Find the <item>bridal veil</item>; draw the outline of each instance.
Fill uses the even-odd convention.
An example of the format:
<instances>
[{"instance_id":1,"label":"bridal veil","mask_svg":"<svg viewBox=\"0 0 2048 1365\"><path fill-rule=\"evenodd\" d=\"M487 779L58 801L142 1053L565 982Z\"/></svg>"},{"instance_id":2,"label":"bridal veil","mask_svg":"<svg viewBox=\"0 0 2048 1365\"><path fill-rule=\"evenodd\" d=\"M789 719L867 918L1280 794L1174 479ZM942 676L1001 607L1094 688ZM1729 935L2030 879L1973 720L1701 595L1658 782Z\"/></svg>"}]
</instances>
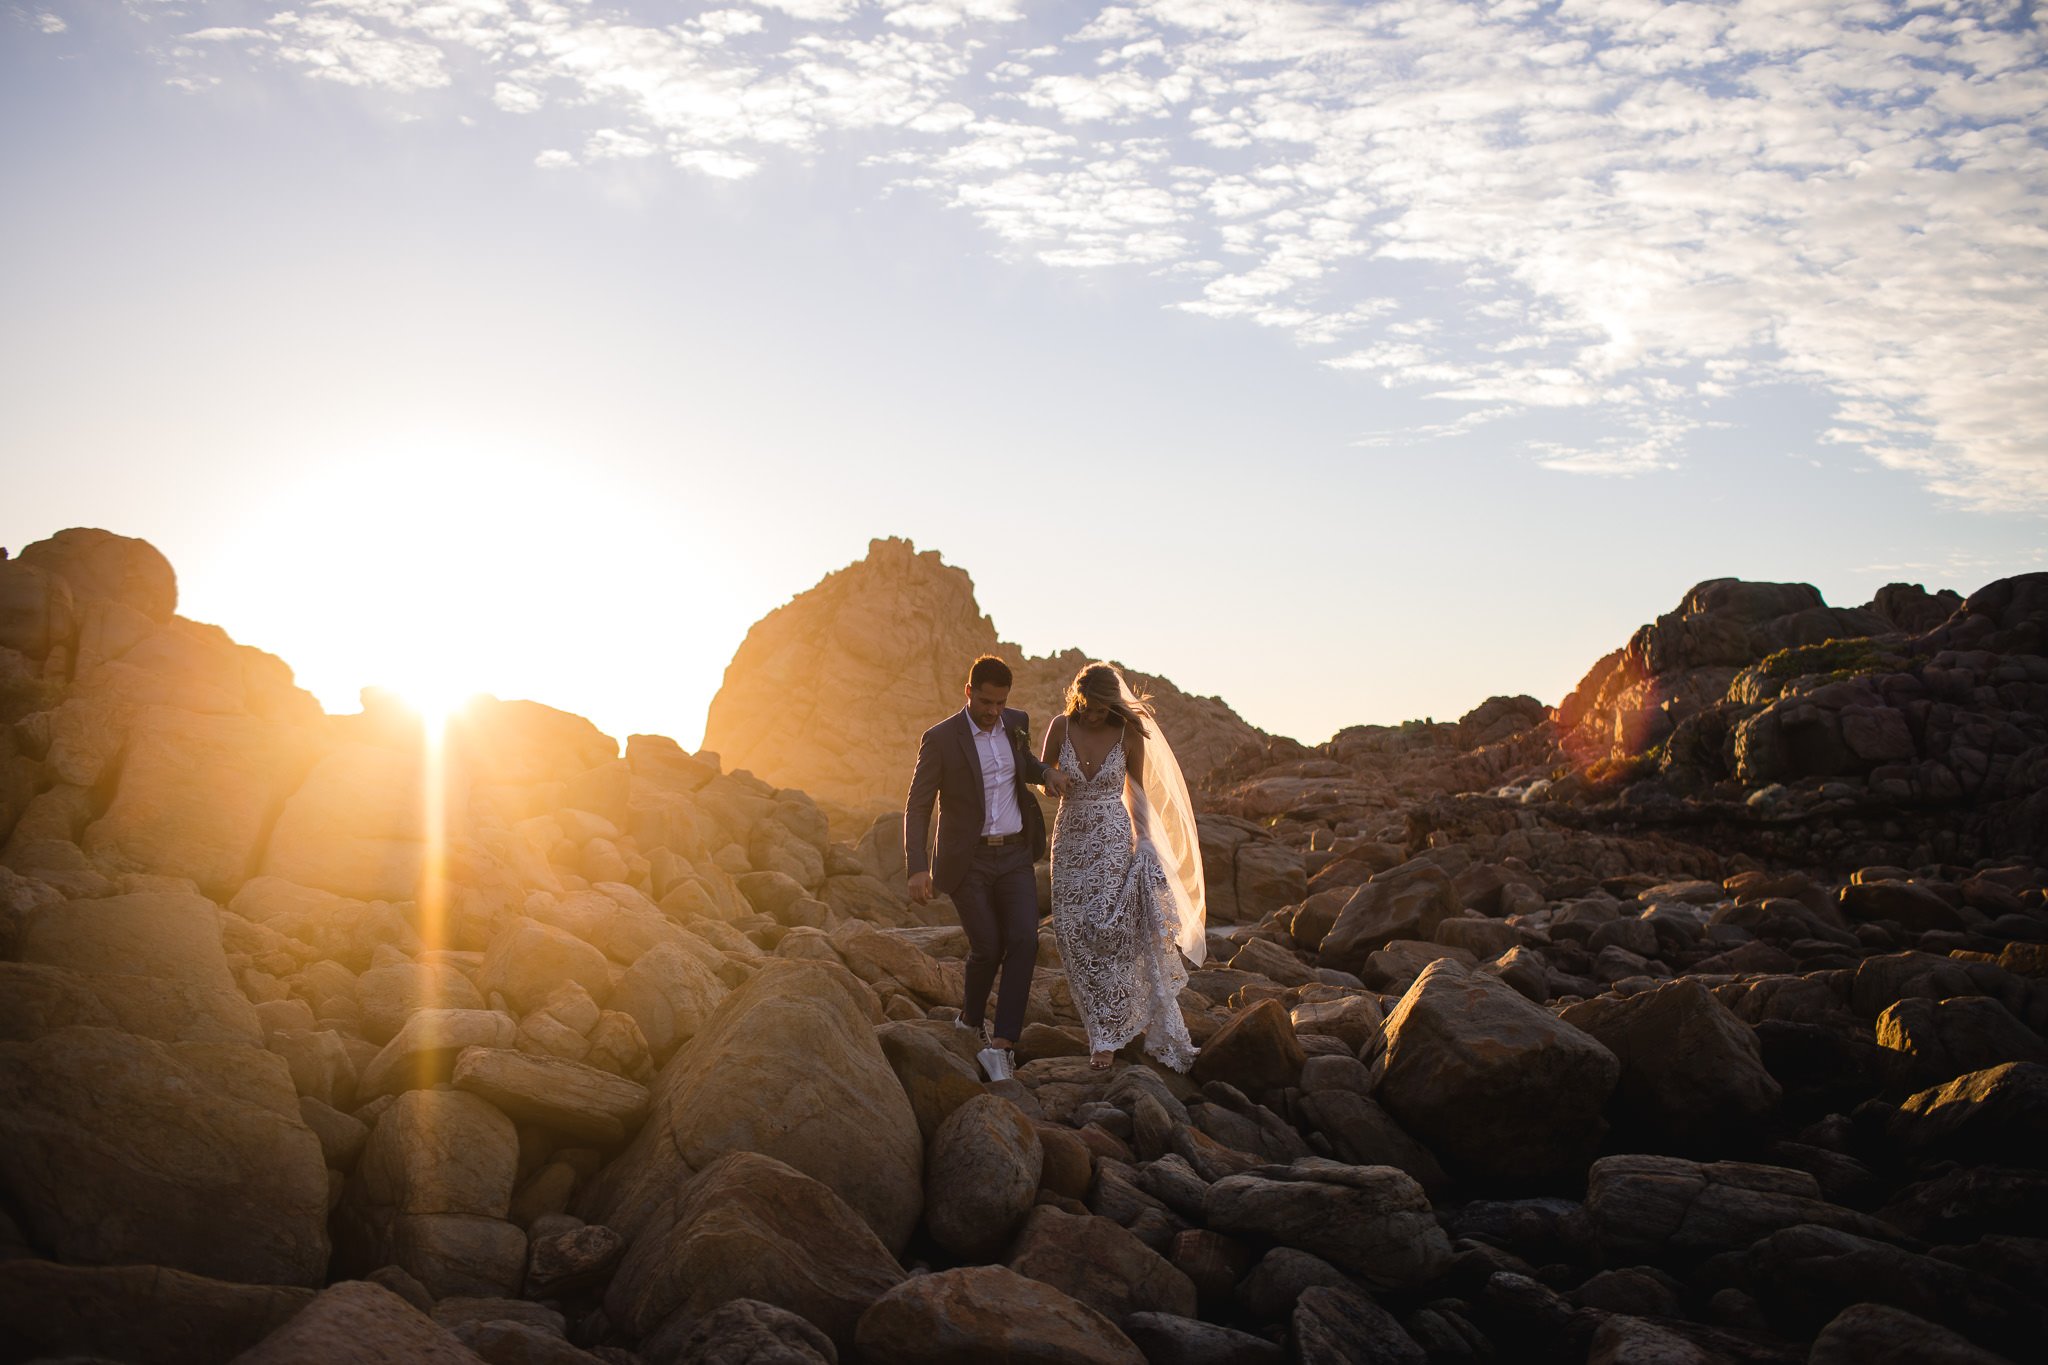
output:
<instances>
[{"instance_id":1,"label":"bridal veil","mask_svg":"<svg viewBox=\"0 0 2048 1365\"><path fill-rule=\"evenodd\" d=\"M1176 921L1166 927L1170 937L1192 964L1200 965L1206 958L1206 919L1205 886L1198 832L1193 807L1180 765L1151 708L1136 695L1120 669L1113 669L1126 714L1140 719L1144 732L1143 784L1131 784L1125 799L1139 838L1150 843L1164 872Z\"/></svg>"}]
</instances>

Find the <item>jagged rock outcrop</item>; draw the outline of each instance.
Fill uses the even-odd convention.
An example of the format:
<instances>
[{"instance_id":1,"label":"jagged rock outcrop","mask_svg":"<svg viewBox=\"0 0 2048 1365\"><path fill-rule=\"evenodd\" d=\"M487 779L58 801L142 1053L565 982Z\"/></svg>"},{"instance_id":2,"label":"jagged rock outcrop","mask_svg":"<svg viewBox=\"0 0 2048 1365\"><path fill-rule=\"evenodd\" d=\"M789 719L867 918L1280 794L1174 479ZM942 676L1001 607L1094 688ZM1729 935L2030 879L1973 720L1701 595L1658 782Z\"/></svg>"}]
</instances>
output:
<instances>
[{"instance_id":1,"label":"jagged rock outcrop","mask_svg":"<svg viewBox=\"0 0 2048 1365\"><path fill-rule=\"evenodd\" d=\"M900 538L873 540L866 558L828 576L755 624L734 656L708 713L705 743L728 767L745 769L861 816L901 807L921 732L960 706L968 666L980 654L995 653L1010 661L1016 676L1010 703L1031 713L1035 730L1062 708L1064 688L1091 658L1077 649L1035 658L998 639L995 626L978 608L968 573ZM1150 694L1191 782L1262 734L1216 698L1191 696L1155 674L1128 673L1134 687Z\"/></svg>"},{"instance_id":2,"label":"jagged rock outcrop","mask_svg":"<svg viewBox=\"0 0 2048 1365\"><path fill-rule=\"evenodd\" d=\"M1601 662L1554 715L1563 747L1598 785L1610 789L1654 778L1631 796L1634 815L1720 822L1726 837L1751 849L1790 854L1797 842L1828 841L1824 856L1869 863L1992 855L2048 842L2048 573L1994 581L1965 599L1899 584L1889 585L1870 606L1843 612L1825 608L1805 585L1702 584L1675 613L1639 631L1621 655Z\"/></svg>"},{"instance_id":3,"label":"jagged rock outcrop","mask_svg":"<svg viewBox=\"0 0 2048 1365\"><path fill-rule=\"evenodd\" d=\"M1619 752L1638 752L1663 739L1678 721L1722 699L1738 671L1779 650L1871 636L1894 629L1891 619L1871 608L1832 609L1811 585L1716 579L1694 586L1675 610L1640 628L1622 649L1599 660L1557 709L1556 719L1565 748L1585 761Z\"/></svg>"}]
</instances>

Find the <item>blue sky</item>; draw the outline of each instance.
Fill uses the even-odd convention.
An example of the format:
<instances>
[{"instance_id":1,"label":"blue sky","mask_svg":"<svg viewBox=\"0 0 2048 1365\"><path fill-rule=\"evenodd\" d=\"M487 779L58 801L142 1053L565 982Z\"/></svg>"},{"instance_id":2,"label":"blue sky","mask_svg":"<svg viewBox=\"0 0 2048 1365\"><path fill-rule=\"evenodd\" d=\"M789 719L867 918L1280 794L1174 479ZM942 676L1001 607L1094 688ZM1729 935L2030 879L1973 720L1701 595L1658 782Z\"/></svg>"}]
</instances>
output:
<instances>
[{"instance_id":1,"label":"blue sky","mask_svg":"<svg viewBox=\"0 0 2048 1365\"><path fill-rule=\"evenodd\" d=\"M1526 3L1029 5L1008 0L796 0L716 6L334 0L310 4L133 1L0 9L0 455L9 467L0 544L84 522L151 537L182 569L185 611L283 655L335 710L364 683L484 688L691 740L745 625L890 533L968 568L998 629L1033 652L1078 645L1225 697L1257 724L1313 741L1346 723L1456 714L1496 691L1558 699L1597 656L1709 576L1808 580L1845 605L1898 578L1961 589L2048 564L2044 35L2025 5Z\"/></svg>"}]
</instances>

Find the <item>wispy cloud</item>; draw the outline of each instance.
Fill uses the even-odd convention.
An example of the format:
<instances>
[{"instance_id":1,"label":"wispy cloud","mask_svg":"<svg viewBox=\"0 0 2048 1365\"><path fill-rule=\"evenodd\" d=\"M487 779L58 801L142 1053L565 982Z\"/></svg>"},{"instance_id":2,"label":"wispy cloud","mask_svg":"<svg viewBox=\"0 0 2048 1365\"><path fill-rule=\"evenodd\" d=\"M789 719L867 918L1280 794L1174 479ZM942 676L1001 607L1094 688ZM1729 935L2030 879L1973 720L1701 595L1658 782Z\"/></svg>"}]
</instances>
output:
<instances>
[{"instance_id":1,"label":"wispy cloud","mask_svg":"<svg viewBox=\"0 0 2048 1365\"><path fill-rule=\"evenodd\" d=\"M2048 46L2032 7L2012 0L1734 0L1712 5L1639 0L1385 0L1130 0L1081 17L1036 15L1014 0L754 0L648 21L598 0L319 0L289 9L243 0L195 0L174 78L198 88L236 62L284 65L310 77L404 95L451 90L472 114L495 109L535 118L534 146L582 146L581 166L659 154L686 172L738 180L780 160L844 153L980 223L1003 253L1074 269L1135 268L1156 272L1186 311L1291 333L1313 359L1381 385L1489 414L1568 409L1603 431L1573 446L1530 446L1530 457L1563 473L1636 474L1686 459L1689 435L1750 387L1795 383L1827 395L1836 409L1827 436L1967 506L2048 508L2048 225Z\"/></svg>"}]
</instances>

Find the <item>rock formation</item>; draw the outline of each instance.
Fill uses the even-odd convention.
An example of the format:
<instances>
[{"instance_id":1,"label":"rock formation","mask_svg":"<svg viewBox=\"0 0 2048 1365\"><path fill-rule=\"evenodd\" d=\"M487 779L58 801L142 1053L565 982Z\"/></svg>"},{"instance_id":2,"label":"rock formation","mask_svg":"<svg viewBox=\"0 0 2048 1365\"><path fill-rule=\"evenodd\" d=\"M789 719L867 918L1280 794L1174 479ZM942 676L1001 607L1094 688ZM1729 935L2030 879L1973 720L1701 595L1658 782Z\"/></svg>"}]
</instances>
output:
<instances>
[{"instance_id":1,"label":"rock formation","mask_svg":"<svg viewBox=\"0 0 2048 1365\"><path fill-rule=\"evenodd\" d=\"M1786 772L1766 787L1627 750L1575 766L1570 727L1529 698L1496 698L1455 723L1352 728L1317 749L1261 740L1210 771L1201 841L1213 892L1209 956L1178 1001L1202 1055L1185 1077L1127 1051L1098 1073L1047 934L1012 1081L984 1083L956 1011L966 941L945 906L908 904L887 819L842 842L815 801L645 735L619 748L580 719L530 703L479 702L447 735L444 848L428 842L419 720L374 695L361 716L324 716L277 661L178 616L170 566L140 541L73 530L0 566L0 1360L584 1362L1213 1361L1992 1361L2034 1358L2048 1315L2048 866L2014 773L2032 772L2048 707L2048 596L2039 577L1996 582L1945 613L1925 595L1882 594L1880 700L1901 716L1921 769L1979 770L1950 736L1984 734L1982 780L1957 796L1902 797L1868 772ZM1743 673L1730 640L1826 609L1803 593L1720 584L1645 656ZM1698 714L1806 697L1838 738L1889 728L1818 699L1844 680L1793 670L1769 698L1702 700Z\"/></svg>"},{"instance_id":2,"label":"rock formation","mask_svg":"<svg viewBox=\"0 0 2048 1365\"><path fill-rule=\"evenodd\" d=\"M920 734L959 706L968 666L981 654L1000 654L1015 670L1011 704L1031 713L1035 731L1062 708L1064 689L1090 658L1077 649L1033 658L998 638L994 624L979 611L967 573L897 537L872 541L866 558L831 574L755 624L734 656L707 718L705 743L726 765L805 792L861 822L903 803ZM1191 696L1156 675L1128 672L1134 687L1150 696L1192 782L1243 746L1266 738L1216 698Z\"/></svg>"}]
</instances>

